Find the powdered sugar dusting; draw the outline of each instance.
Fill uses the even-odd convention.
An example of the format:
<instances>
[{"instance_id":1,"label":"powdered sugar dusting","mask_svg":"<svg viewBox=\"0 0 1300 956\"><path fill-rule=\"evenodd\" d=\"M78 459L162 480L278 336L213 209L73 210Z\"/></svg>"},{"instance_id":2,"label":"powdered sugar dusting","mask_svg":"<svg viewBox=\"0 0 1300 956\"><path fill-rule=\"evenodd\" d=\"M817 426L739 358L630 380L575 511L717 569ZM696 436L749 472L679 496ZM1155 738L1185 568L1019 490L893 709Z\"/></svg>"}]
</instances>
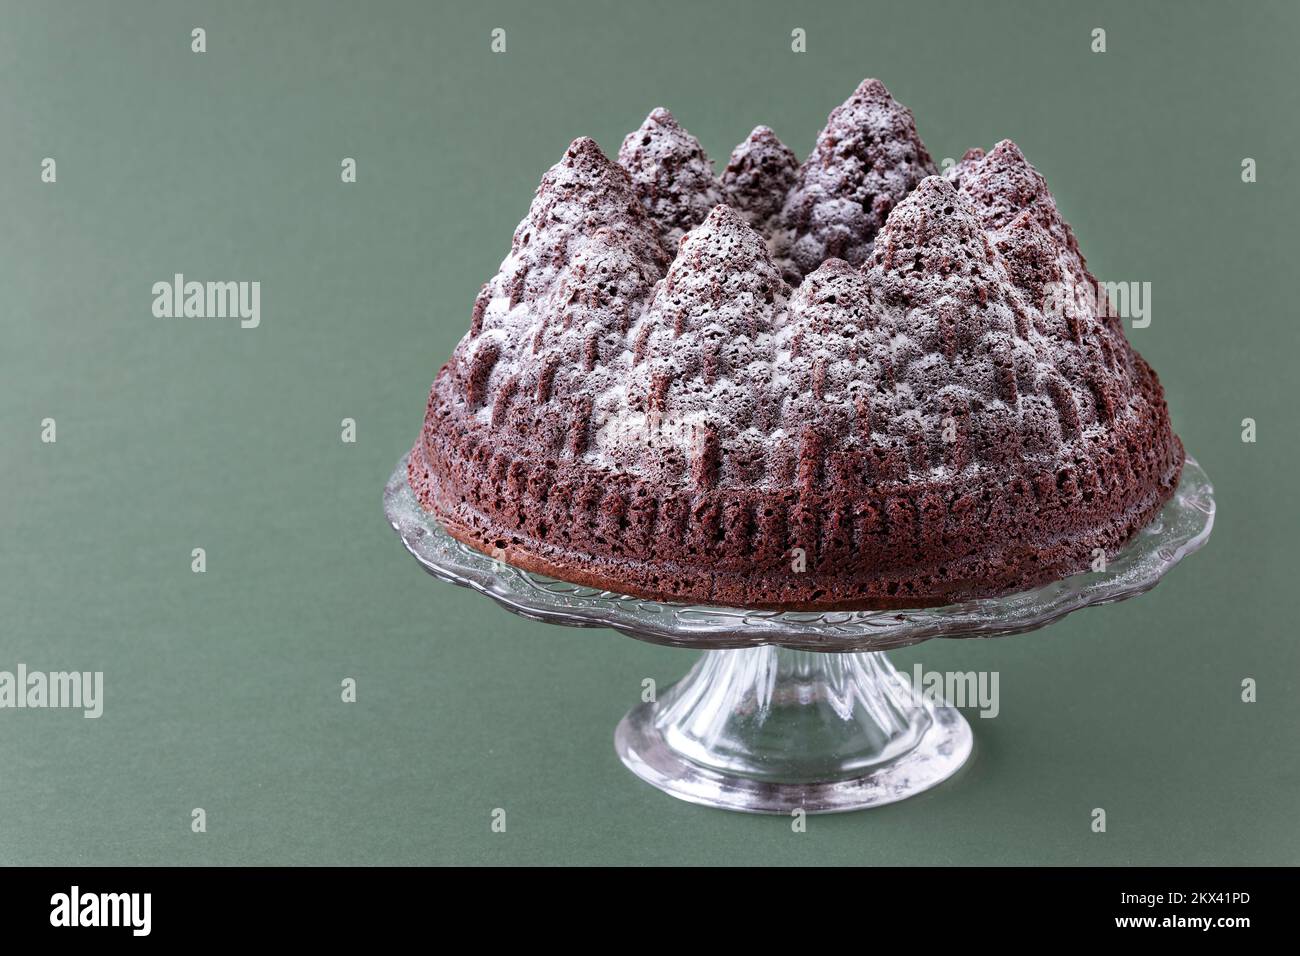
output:
<instances>
[{"instance_id":1,"label":"powdered sugar dusting","mask_svg":"<svg viewBox=\"0 0 1300 956\"><path fill-rule=\"evenodd\" d=\"M1027 458L1068 464L1082 442L1105 432L1116 416L1142 411L1135 361L1119 326L1096 314L1080 291L1092 278L1042 178L1008 140L986 155L974 149L944 177L936 176L908 112L871 80L834 112L812 155L800 168L772 132L761 126L736 150L719 184L697 142L661 109L625 140L617 166L589 139L579 139L544 179L500 271L479 296L471 333L459 344L433 400L462 404L501 444L535 456L583 459L588 466L677 486L777 488L852 473L878 484L938 481ZM1047 308L1047 289L1067 289L1067 307Z\"/></svg>"}]
</instances>

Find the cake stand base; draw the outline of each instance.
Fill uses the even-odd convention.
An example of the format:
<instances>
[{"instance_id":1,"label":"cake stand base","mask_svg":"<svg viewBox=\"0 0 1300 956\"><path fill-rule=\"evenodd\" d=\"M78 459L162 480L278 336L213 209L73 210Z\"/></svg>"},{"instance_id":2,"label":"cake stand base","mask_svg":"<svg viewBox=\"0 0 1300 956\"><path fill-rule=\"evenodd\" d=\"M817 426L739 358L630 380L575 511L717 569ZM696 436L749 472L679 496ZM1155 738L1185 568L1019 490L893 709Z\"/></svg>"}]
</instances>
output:
<instances>
[{"instance_id":1,"label":"cake stand base","mask_svg":"<svg viewBox=\"0 0 1300 956\"><path fill-rule=\"evenodd\" d=\"M972 753L972 729L956 709L922 699L881 652L822 653L765 646L748 649L707 651L685 677L665 691L659 700L639 705L622 718L615 733L615 747L623 763L643 780L680 799L708 806L755 813L824 813L856 810L898 801L935 786L958 770Z\"/></svg>"}]
</instances>

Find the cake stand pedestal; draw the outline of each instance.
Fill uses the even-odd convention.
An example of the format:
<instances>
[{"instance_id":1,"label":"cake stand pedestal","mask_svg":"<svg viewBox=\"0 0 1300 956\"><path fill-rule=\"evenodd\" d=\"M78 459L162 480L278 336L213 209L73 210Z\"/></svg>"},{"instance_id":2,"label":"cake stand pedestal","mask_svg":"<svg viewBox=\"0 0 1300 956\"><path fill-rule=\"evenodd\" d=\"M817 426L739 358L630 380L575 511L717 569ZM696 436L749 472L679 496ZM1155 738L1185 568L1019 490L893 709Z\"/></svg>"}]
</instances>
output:
<instances>
[{"instance_id":1,"label":"cake stand pedestal","mask_svg":"<svg viewBox=\"0 0 1300 956\"><path fill-rule=\"evenodd\" d=\"M754 812L786 812L799 807L810 813L857 809L893 802L937 784L960 769L973 749L971 727L955 708L924 701L894 668L883 652L825 653L766 646L751 649L706 651L688 674L665 692L661 700L636 707L621 720L615 733L615 747L624 764L642 779L682 799L711 806Z\"/></svg>"},{"instance_id":2,"label":"cake stand pedestal","mask_svg":"<svg viewBox=\"0 0 1300 956\"><path fill-rule=\"evenodd\" d=\"M421 507L406 482L406 459L399 463L384 491L385 514L410 553L435 577L480 592L520 616L557 625L610 628L645 641L706 651L687 675L653 701L634 707L616 727L615 748L626 767L660 789L689 802L748 812L837 812L891 803L935 786L959 769L972 752L971 727L956 709L929 699L894 670L883 651L938 637L987 637L1032 631L1085 607L1127 599L1154 587L1165 573L1208 540L1214 517L1213 487L1196 461L1188 456L1177 491L1157 517L1099 572L1080 573L1035 589L935 608L880 611L778 612L663 603L563 582L520 570L456 542Z\"/></svg>"}]
</instances>

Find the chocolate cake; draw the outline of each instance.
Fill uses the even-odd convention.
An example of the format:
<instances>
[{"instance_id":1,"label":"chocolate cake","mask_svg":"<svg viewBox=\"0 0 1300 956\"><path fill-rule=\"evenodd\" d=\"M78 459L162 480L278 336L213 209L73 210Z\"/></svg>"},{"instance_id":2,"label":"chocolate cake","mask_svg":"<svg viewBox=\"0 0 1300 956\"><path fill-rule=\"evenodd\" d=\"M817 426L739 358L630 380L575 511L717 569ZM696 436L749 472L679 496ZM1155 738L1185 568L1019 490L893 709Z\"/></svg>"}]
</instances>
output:
<instances>
[{"instance_id":1,"label":"chocolate cake","mask_svg":"<svg viewBox=\"0 0 1300 956\"><path fill-rule=\"evenodd\" d=\"M717 178L701 145L661 108L624 141L615 164L588 138L577 139L544 178L500 270L476 297L469 330L432 384L422 434L409 457L409 481L424 507L458 540L518 566L573 582L656 599L760 608L821 609L928 606L1032 587L1088 568L1098 553L1112 555L1159 510L1177 485L1183 459L1155 373L1127 343L1041 176L1010 140L968 154L939 176L911 117L876 80L868 80L835 112L802 165L766 126L755 129Z\"/></svg>"}]
</instances>

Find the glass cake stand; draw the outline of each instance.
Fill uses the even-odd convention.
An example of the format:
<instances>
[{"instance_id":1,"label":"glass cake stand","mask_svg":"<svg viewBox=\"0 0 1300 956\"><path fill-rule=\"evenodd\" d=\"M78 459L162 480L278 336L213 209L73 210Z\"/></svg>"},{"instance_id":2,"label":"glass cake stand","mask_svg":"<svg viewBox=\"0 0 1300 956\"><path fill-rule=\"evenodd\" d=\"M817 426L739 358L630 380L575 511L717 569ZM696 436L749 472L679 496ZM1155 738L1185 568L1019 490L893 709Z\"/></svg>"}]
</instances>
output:
<instances>
[{"instance_id":1,"label":"glass cake stand","mask_svg":"<svg viewBox=\"0 0 1300 956\"><path fill-rule=\"evenodd\" d=\"M957 710L922 693L895 670L883 651L938 637L989 637L1037 630L1081 608L1123 600L1151 589L1177 563L1203 545L1210 535L1215 509L1212 486L1198 463L1188 456L1175 494L1162 510L1101 572L1083 572L1028 591L934 608L879 611L783 612L663 603L559 581L515 568L457 542L421 507L408 485L405 457L392 474L384 491L385 514L409 552L435 577L477 591L524 618L567 626L608 628L650 642L705 651L687 675L652 701L633 708L615 729L615 747L623 763L642 779L685 801L733 810L772 813L849 811L894 802L935 786L961 768L973 749L971 727Z\"/></svg>"}]
</instances>

